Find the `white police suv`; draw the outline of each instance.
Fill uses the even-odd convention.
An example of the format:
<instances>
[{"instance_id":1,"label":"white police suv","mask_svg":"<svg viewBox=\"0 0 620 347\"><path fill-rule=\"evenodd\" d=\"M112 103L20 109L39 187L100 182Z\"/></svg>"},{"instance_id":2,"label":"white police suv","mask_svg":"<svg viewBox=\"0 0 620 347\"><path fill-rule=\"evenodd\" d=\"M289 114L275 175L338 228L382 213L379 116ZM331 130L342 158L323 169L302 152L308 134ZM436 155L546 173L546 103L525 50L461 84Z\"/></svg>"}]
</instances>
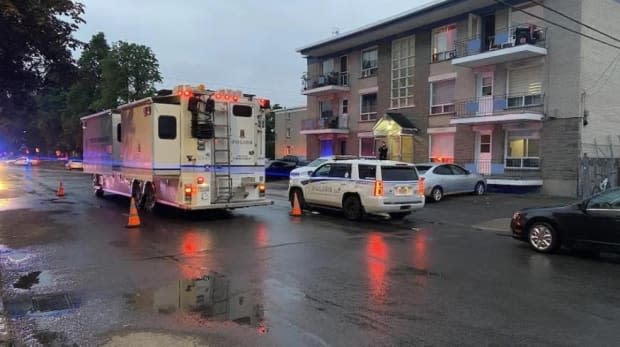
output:
<instances>
[{"instance_id":1,"label":"white police suv","mask_svg":"<svg viewBox=\"0 0 620 347\"><path fill-rule=\"evenodd\" d=\"M424 180L420 178L414 165L402 162L382 160L353 159L327 162L317 167L310 175L305 177L299 176L291 177L289 183L289 198L292 204L296 193L302 208L321 207L342 209L347 219L352 220L361 219L365 213L370 214L389 214L392 219L402 219L413 211L424 207L425 202L424 193Z\"/></svg>"}]
</instances>

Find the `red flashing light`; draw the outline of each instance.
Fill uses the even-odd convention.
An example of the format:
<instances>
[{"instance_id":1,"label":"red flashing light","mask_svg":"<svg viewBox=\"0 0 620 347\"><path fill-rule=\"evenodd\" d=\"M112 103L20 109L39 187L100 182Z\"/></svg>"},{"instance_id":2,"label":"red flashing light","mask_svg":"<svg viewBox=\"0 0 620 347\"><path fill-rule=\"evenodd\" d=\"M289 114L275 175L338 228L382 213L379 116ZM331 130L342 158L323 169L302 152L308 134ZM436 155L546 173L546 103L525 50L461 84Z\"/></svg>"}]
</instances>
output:
<instances>
[{"instance_id":1,"label":"red flashing light","mask_svg":"<svg viewBox=\"0 0 620 347\"><path fill-rule=\"evenodd\" d=\"M197 179L197 184L203 184L205 181L204 177L200 176Z\"/></svg>"},{"instance_id":2,"label":"red flashing light","mask_svg":"<svg viewBox=\"0 0 620 347\"><path fill-rule=\"evenodd\" d=\"M232 102L238 102L239 100L240 99L236 96L233 96L232 100L234 101Z\"/></svg>"},{"instance_id":3,"label":"red flashing light","mask_svg":"<svg viewBox=\"0 0 620 347\"><path fill-rule=\"evenodd\" d=\"M262 108L270 108L270 100L268 99L260 98L262 99L258 99L259 105Z\"/></svg>"}]
</instances>

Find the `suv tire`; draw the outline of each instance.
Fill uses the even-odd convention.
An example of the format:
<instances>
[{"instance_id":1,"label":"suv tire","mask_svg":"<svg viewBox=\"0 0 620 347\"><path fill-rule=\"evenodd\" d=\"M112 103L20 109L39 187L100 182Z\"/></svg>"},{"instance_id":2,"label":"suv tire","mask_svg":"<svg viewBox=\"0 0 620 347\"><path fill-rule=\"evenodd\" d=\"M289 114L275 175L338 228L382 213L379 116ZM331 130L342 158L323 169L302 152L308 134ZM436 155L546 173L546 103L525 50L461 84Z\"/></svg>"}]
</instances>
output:
<instances>
[{"instance_id":1,"label":"suv tire","mask_svg":"<svg viewBox=\"0 0 620 347\"><path fill-rule=\"evenodd\" d=\"M353 221L358 220L362 218L364 213L363 207L359 198L357 195L350 195L345 197L343 203L343 208L344 214L346 218Z\"/></svg>"}]
</instances>

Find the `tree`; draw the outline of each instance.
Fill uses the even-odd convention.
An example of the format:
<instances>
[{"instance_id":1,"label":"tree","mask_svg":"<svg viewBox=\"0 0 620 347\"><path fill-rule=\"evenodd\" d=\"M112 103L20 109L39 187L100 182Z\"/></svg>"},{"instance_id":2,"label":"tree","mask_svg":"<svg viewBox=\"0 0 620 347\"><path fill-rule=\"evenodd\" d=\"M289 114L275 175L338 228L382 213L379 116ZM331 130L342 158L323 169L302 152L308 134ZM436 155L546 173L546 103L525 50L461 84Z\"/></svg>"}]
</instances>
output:
<instances>
[{"instance_id":1,"label":"tree","mask_svg":"<svg viewBox=\"0 0 620 347\"><path fill-rule=\"evenodd\" d=\"M84 13L83 4L69 0L42 1L32 0L0 0L0 30L3 38L0 42L0 117L21 117L32 101L35 94L47 82L60 82L46 77L51 71L71 71L73 62L71 51L79 46L80 42L72 36L79 24L85 21L80 17Z\"/></svg>"},{"instance_id":2,"label":"tree","mask_svg":"<svg viewBox=\"0 0 620 347\"><path fill-rule=\"evenodd\" d=\"M103 88L101 98L98 104L104 108L115 106L120 103L126 103L135 100L154 95L156 91L155 86L155 82L161 82L162 80L159 70L159 63L151 49L147 46L119 41L114 45L109 54L103 62L102 66Z\"/></svg>"}]
</instances>

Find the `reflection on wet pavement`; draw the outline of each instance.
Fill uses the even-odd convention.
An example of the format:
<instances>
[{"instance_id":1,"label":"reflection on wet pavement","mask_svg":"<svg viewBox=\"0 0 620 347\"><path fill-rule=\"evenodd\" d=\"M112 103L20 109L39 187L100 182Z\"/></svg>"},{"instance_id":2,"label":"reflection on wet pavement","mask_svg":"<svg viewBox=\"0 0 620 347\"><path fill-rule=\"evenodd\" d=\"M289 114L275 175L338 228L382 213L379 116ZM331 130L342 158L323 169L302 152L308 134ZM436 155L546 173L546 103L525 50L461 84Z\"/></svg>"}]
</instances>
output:
<instances>
[{"instance_id":1,"label":"reflection on wet pavement","mask_svg":"<svg viewBox=\"0 0 620 347\"><path fill-rule=\"evenodd\" d=\"M266 328L263 322L264 314L263 306L259 302L258 294L252 290L241 286L237 286L223 274L212 272L200 278L178 280L160 288L141 290L125 296L128 304L138 310L168 315L173 314L186 314L195 315L213 321L232 321L236 323L256 327L258 332L262 334L266 332Z\"/></svg>"}]
</instances>

